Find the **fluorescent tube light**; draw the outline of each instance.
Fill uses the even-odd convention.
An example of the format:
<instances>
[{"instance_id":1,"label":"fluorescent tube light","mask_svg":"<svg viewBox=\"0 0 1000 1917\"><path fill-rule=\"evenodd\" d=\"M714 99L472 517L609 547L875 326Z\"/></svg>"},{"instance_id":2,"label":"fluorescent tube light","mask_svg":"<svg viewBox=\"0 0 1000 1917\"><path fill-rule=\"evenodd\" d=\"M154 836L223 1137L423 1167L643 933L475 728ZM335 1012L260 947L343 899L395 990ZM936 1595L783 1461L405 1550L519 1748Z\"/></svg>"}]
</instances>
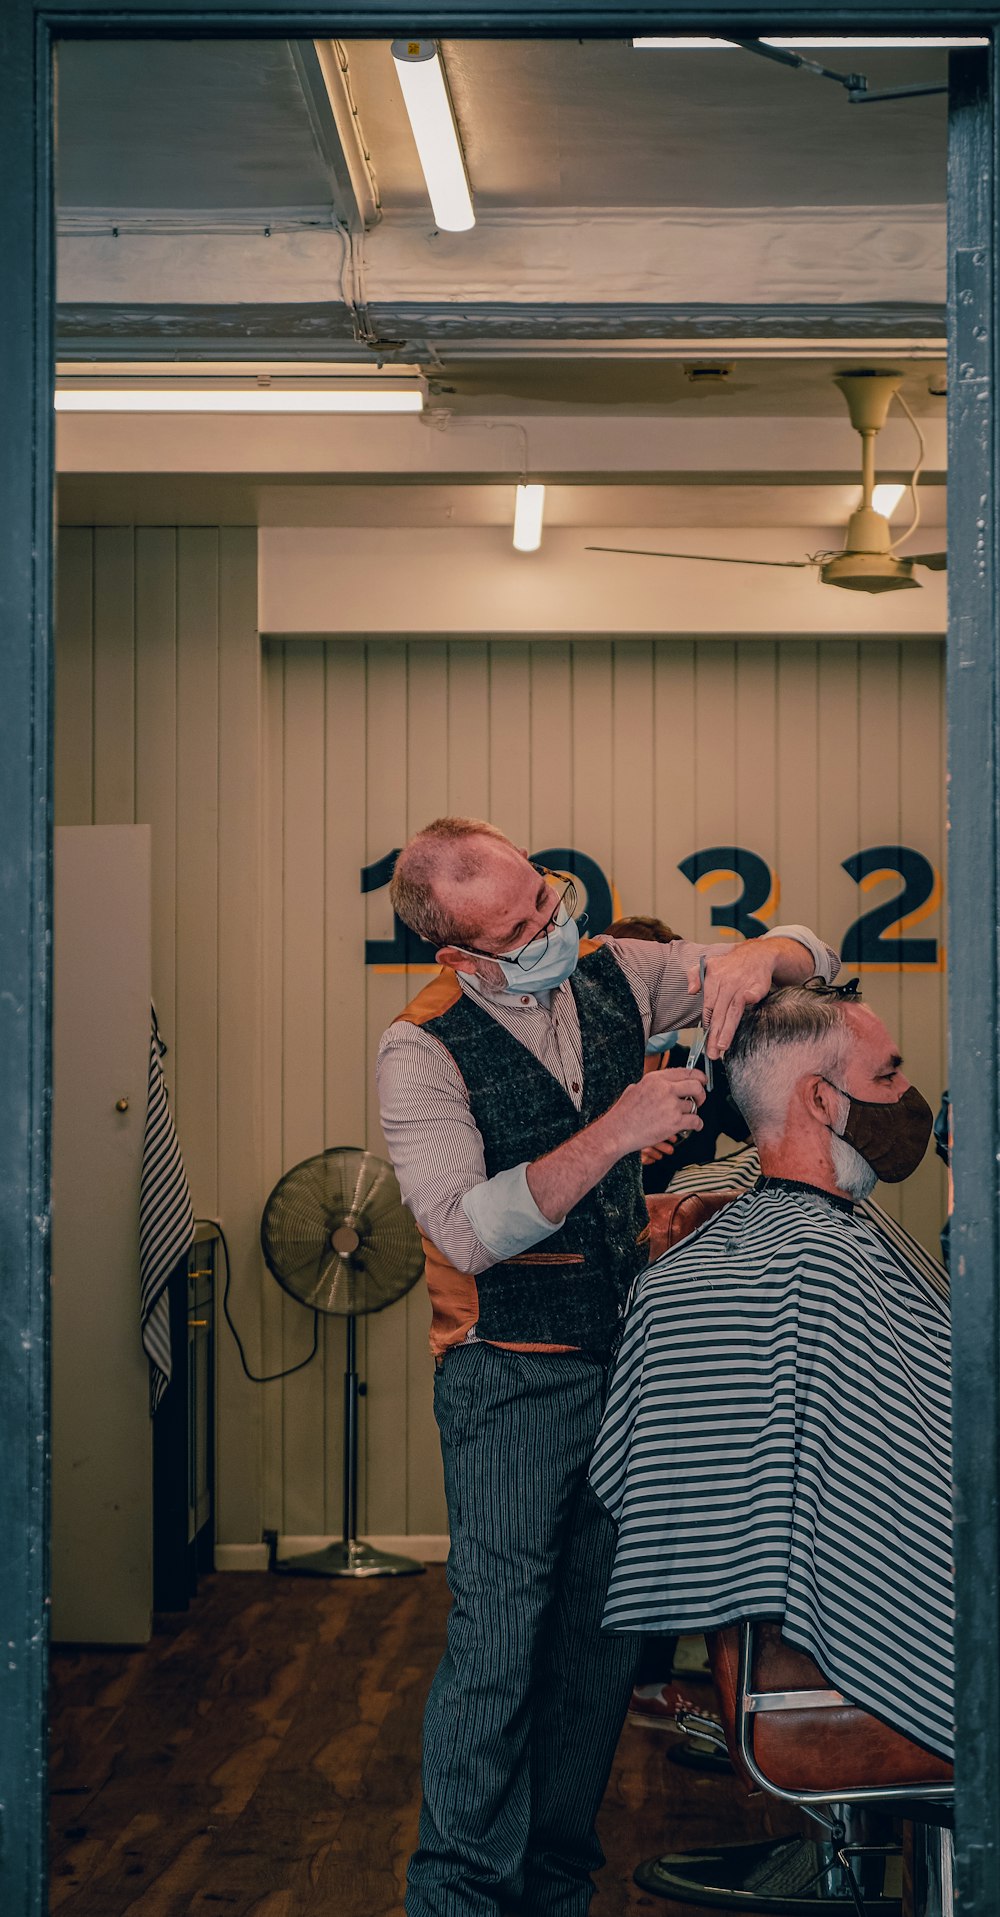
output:
<instances>
[{"instance_id":1,"label":"fluorescent tube light","mask_svg":"<svg viewBox=\"0 0 1000 1917\"><path fill-rule=\"evenodd\" d=\"M859 37L827 37L778 38L766 38L763 43L775 47L795 50L809 48L902 49L951 49L989 45L987 36L959 37L905 37L881 36Z\"/></svg>"},{"instance_id":2,"label":"fluorescent tube light","mask_svg":"<svg viewBox=\"0 0 1000 1917\"><path fill-rule=\"evenodd\" d=\"M93 413L186 413L280 415L285 414L337 414L420 413L424 407L421 392L356 391L325 392L255 391L227 392L178 387L171 390L56 390L55 409L62 412Z\"/></svg>"},{"instance_id":3,"label":"fluorescent tube light","mask_svg":"<svg viewBox=\"0 0 1000 1917\"><path fill-rule=\"evenodd\" d=\"M437 226L444 231L466 231L475 225L475 217L461 144L439 54L433 39L397 39L391 43L392 54Z\"/></svg>"},{"instance_id":4,"label":"fluorescent tube light","mask_svg":"<svg viewBox=\"0 0 1000 1917\"><path fill-rule=\"evenodd\" d=\"M876 485L873 490L872 499L873 509L887 518L891 518L908 488L904 484L884 482Z\"/></svg>"},{"instance_id":5,"label":"fluorescent tube light","mask_svg":"<svg viewBox=\"0 0 1000 1917\"><path fill-rule=\"evenodd\" d=\"M878 49L887 48L957 48L989 45L988 38L984 36L947 38L927 37L807 37L797 38L760 36L762 44L782 49L831 48ZM639 50L679 50L736 49L737 43L723 38L651 36L632 39L632 47Z\"/></svg>"},{"instance_id":6,"label":"fluorescent tube light","mask_svg":"<svg viewBox=\"0 0 1000 1917\"><path fill-rule=\"evenodd\" d=\"M539 549L541 544L545 494L545 485L521 483L516 487L513 544L516 550L523 552L532 552Z\"/></svg>"},{"instance_id":7,"label":"fluorescent tube light","mask_svg":"<svg viewBox=\"0 0 1000 1917\"><path fill-rule=\"evenodd\" d=\"M423 409L427 385L416 366L393 366L377 372L364 365L331 366L318 362L298 367L195 362L96 363L92 362L62 362L57 366L56 411L84 413L303 415L420 413Z\"/></svg>"}]
</instances>

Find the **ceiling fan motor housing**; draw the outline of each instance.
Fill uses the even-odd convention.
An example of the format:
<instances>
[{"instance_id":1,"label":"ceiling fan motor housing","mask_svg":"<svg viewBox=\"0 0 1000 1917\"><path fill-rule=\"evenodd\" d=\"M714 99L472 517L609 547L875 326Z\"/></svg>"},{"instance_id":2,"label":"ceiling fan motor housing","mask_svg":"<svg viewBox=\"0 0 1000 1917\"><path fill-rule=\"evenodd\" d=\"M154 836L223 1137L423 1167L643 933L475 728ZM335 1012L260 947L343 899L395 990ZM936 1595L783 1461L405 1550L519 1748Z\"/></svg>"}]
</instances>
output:
<instances>
[{"instance_id":1,"label":"ceiling fan motor housing","mask_svg":"<svg viewBox=\"0 0 1000 1917\"><path fill-rule=\"evenodd\" d=\"M851 549L851 537L849 533L848 548L825 562L821 569L822 583L872 593L909 588L919 588L919 583L912 575L912 561L905 559L896 559L888 550L860 551Z\"/></svg>"}]
</instances>

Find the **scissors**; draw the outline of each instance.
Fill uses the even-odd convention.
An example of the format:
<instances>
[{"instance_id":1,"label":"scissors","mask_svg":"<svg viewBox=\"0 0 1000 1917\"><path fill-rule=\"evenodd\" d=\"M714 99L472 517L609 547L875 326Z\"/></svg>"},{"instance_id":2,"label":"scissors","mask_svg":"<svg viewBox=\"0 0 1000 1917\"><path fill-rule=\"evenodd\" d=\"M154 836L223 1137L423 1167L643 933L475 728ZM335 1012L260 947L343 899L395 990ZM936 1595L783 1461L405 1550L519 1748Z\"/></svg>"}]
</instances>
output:
<instances>
[{"instance_id":1,"label":"scissors","mask_svg":"<svg viewBox=\"0 0 1000 1917\"><path fill-rule=\"evenodd\" d=\"M704 1072L706 1083L706 1090L710 1092L713 1088L713 1061L705 1055L708 1033L705 1028L699 1027L697 1035L690 1049L686 1069L700 1068Z\"/></svg>"},{"instance_id":2,"label":"scissors","mask_svg":"<svg viewBox=\"0 0 1000 1917\"><path fill-rule=\"evenodd\" d=\"M713 1090L713 1079L712 1060L704 1055L708 1032L701 1026L690 1049L686 1069L695 1069L700 1067L704 1074L706 1083L706 1092ZM692 1135L690 1131L678 1133L679 1140L685 1140Z\"/></svg>"}]
</instances>

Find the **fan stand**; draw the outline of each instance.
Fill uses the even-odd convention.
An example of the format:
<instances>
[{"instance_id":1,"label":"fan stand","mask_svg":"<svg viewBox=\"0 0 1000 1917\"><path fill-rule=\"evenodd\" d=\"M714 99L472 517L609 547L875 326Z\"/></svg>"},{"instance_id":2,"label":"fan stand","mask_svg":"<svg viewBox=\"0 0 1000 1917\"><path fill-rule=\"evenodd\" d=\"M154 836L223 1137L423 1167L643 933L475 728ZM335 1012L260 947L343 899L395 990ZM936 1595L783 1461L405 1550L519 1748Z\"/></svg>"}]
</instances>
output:
<instances>
[{"instance_id":1,"label":"fan stand","mask_svg":"<svg viewBox=\"0 0 1000 1917\"><path fill-rule=\"evenodd\" d=\"M423 1574L426 1566L413 1559L379 1550L357 1538L358 1451L359 1447L358 1401L361 1393L356 1363L356 1319L350 1314L347 1318L346 1367L344 1378L344 1421L343 1538L316 1552L275 1561L273 1567L278 1573L353 1578ZM360 1238L350 1225L342 1224L333 1232L331 1240L334 1250L348 1258L357 1248Z\"/></svg>"}]
</instances>

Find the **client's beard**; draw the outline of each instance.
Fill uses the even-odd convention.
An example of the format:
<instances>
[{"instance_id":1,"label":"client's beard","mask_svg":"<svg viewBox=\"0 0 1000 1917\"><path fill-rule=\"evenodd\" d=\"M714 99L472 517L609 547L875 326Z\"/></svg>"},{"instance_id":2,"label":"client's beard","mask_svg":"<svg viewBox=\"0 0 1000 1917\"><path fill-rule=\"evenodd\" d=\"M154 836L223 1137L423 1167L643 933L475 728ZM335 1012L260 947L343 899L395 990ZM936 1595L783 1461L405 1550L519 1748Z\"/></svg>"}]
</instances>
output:
<instances>
[{"instance_id":1,"label":"client's beard","mask_svg":"<svg viewBox=\"0 0 1000 1917\"><path fill-rule=\"evenodd\" d=\"M877 1183L877 1175L868 1162L848 1141L831 1131L830 1135L832 1172L839 1189L855 1201L861 1201L867 1198Z\"/></svg>"}]
</instances>

